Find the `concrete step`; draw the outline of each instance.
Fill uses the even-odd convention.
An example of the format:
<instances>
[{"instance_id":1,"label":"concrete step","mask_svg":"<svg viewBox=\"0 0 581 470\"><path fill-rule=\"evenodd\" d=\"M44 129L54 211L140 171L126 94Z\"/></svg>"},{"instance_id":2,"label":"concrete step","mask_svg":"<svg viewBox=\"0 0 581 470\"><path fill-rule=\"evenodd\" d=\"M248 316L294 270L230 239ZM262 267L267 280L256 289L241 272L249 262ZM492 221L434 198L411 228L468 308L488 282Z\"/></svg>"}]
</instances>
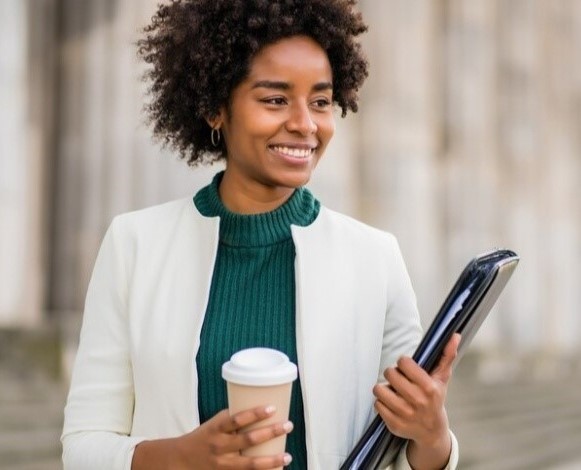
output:
<instances>
[{"instance_id":1,"label":"concrete step","mask_svg":"<svg viewBox=\"0 0 581 470\"><path fill-rule=\"evenodd\" d=\"M581 401L579 391L581 384L581 377L569 377L559 381L536 382L530 381L508 382L492 384L476 383L456 377L450 386L447 407L452 427L460 443L461 457L461 469L476 470L561 469L570 466L581 469L577 464L581 461Z\"/></svg>"},{"instance_id":2,"label":"concrete step","mask_svg":"<svg viewBox=\"0 0 581 470\"><path fill-rule=\"evenodd\" d=\"M460 470L581 470L581 376L573 375L556 380L534 381L521 379L495 383L482 383L458 373L451 382L447 406L452 427L460 442ZM43 367L34 367L35 361L44 354L51 358L59 349L50 334L19 337L15 332L0 334L0 445L0 469L5 470L62 470L60 438L66 389L62 381L55 378L58 368L54 359L44 359Z\"/></svg>"},{"instance_id":3,"label":"concrete step","mask_svg":"<svg viewBox=\"0 0 581 470\"><path fill-rule=\"evenodd\" d=\"M66 392L64 384L41 370L28 369L12 362L8 367L0 367L0 468L4 470L62 470L60 436L63 419L63 410Z\"/></svg>"}]
</instances>

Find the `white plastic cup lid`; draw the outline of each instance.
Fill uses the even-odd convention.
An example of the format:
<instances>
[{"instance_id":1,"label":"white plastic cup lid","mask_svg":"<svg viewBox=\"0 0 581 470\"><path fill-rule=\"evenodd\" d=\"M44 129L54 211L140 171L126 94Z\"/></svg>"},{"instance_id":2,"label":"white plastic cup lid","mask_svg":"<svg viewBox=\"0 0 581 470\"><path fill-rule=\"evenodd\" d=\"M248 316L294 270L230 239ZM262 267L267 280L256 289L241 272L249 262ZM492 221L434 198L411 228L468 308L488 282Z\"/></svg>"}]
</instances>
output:
<instances>
[{"instance_id":1,"label":"white plastic cup lid","mask_svg":"<svg viewBox=\"0 0 581 470\"><path fill-rule=\"evenodd\" d=\"M281 352L270 348L248 348L240 351L232 355L231 359L222 365L222 377L228 382L242 385L259 386L267 386L278 385L294 381L297 377L297 366L289 360L288 356Z\"/></svg>"}]
</instances>

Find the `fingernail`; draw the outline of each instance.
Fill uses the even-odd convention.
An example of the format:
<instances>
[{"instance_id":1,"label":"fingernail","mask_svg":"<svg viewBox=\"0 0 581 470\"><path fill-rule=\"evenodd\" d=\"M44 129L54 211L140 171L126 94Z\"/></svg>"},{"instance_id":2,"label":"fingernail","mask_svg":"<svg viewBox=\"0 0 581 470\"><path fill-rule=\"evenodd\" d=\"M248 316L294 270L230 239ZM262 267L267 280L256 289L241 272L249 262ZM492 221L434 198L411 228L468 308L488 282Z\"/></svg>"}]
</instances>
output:
<instances>
[{"instance_id":1,"label":"fingernail","mask_svg":"<svg viewBox=\"0 0 581 470\"><path fill-rule=\"evenodd\" d=\"M294 427L292 422L291 421L287 421L287 422L283 424L283 429L287 432L288 432L292 431L293 427Z\"/></svg>"},{"instance_id":2,"label":"fingernail","mask_svg":"<svg viewBox=\"0 0 581 470\"><path fill-rule=\"evenodd\" d=\"M283 461L285 466L290 464L292 461L292 456L289 454L285 454Z\"/></svg>"},{"instance_id":3,"label":"fingernail","mask_svg":"<svg viewBox=\"0 0 581 470\"><path fill-rule=\"evenodd\" d=\"M266 407L265 408L265 412L269 414L275 413L276 409L274 406L271 405Z\"/></svg>"}]
</instances>

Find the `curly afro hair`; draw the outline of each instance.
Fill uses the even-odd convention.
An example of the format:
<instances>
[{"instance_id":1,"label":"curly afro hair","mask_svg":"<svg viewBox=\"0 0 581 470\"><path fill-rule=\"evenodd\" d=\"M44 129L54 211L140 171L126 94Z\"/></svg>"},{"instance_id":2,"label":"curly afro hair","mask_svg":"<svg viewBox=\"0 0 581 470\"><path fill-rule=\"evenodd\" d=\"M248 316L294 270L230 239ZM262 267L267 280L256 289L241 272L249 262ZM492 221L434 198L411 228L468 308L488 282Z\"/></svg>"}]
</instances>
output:
<instances>
[{"instance_id":1,"label":"curly afro hair","mask_svg":"<svg viewBox=\"0 0 581 470\"><path fill-rule=\"evenodd\" d=\"M218 148L211 144L210 129L206 119L216 117L222 107L228 108L232 90L248 76L251 60L260 49L283 38L298 35L306 35L315 40L327 53L333 74L333 102L341 108L343 118L349 110L357 112L358 90L367 76L368 63L355 37L368 30L359 13L354 10L356 0L172 0L170 4L160 5L150 24L144 28L144 37L138 41L138 56L152 66L144 76L152 83L149 89L151 100L145 108L153 127L154 135L174 150L190 165L218 160L227 156L223 141Z\"/></svg>"}]
</instances>

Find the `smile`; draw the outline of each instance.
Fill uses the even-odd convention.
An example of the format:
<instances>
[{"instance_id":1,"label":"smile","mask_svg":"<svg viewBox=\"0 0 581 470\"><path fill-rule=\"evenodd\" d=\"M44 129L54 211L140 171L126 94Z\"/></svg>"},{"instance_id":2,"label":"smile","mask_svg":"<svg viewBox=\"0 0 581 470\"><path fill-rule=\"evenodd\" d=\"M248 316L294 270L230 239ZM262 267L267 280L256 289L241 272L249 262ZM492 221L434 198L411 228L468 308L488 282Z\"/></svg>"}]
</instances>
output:
<instances>
[{"instance_id":1,"label":"smile","mask_svg":"<svg viewBox=\"0 0 581 470\"><path fill-rule=\"evenodd\" d=\"M280 154L291 157L296 158L307 158L311 156L314 152L315 148L295 148L284 146L271 146L271 149Z\"/></svg>"}]
</instances>

